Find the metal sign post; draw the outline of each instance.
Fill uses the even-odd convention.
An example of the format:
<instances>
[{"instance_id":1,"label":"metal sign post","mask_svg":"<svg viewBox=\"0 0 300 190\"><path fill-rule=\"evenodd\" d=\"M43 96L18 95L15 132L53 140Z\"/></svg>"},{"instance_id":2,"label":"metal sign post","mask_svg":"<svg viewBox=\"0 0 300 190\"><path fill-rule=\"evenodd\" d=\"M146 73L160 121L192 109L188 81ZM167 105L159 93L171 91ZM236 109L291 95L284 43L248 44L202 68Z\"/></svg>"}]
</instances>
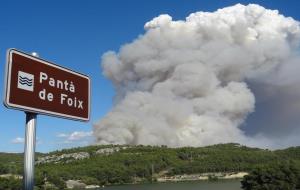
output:
<instances>
[{"instance_id":1,"label":"metal sign post","mask_svg":"<svg viewBox=\"0 0 300 190\"><path fill-rule=\"evenodd\" d=\"M26 112L26 121L25 138L24 157L24 170L23 185L23 189L26 190L33 190L34 188L34 171L35 157L36 137L36 130L37 114L33 113L30 113Z\"/></svg>"}]
</instances>

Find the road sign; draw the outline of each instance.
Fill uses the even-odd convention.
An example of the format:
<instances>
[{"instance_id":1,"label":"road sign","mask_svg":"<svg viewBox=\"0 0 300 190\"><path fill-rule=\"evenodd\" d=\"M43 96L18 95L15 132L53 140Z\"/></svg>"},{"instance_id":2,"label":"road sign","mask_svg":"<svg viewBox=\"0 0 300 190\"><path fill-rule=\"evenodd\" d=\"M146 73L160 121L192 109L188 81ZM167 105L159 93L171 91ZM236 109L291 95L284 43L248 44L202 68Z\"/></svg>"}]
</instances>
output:
<instances>
[{"instance_id":1,"label":"road sign","mask_svg":"<svg viewBox=\"0 0 300 190\"><path fill-rule=\"evenodd\" d=\"M90 80L88 76L79 73L44 60L22 52L15 49L10 49L7 53L5 92L4 103L6 107L22 110L28 112L48 115L83 121L88 121L90 116Z\"/></svg>"}]
</instances>

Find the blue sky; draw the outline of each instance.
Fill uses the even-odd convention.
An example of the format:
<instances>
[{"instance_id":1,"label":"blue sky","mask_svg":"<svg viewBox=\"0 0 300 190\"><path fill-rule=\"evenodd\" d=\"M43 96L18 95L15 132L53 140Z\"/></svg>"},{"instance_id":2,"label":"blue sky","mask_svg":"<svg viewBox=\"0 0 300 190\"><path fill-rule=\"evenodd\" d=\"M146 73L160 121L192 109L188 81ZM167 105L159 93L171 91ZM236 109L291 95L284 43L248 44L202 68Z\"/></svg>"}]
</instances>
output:
<instances>
[{"instance_id":1,"label":"blue sky","mask_svg":"<svg viewBox=\"0 0 300 190\"><path fill-rule=\"evenodd\" d=\"M91 141L92 124L105 115L111 109L114 92L111 82L103 77L100 65L101 55L108 50L118 51L121 45L131 41L144 32L143 25L148 21L161 14L170 14L174 20L183 19L191 13L198 11L211 11L238 3L246 4L251 3L257 3L267 8L276 9L286 16L290 16L300 21L299 1L274 0L264 1L257 1L195 0L183 1L185 0L143 1L138 0L118 1L111 0L103 1L90 0L86 1L63 1L53 0L51 1L0 1L0 77L1 81L0 87L3 92L4 71L6 50L10 48L16 48L29 53L35 51L39 53L40 57L77 71L81 72L90 76L92 81L92 104L91 121L87 123L78 122L46 116L38 115L37 135L38 139L37 151L45 152L68 147L84 145ZM23 152L22 139L24 135L25 114L20 111L10 110L0 105L0 151L15 152Z\"/></svg>"}]
</instances>

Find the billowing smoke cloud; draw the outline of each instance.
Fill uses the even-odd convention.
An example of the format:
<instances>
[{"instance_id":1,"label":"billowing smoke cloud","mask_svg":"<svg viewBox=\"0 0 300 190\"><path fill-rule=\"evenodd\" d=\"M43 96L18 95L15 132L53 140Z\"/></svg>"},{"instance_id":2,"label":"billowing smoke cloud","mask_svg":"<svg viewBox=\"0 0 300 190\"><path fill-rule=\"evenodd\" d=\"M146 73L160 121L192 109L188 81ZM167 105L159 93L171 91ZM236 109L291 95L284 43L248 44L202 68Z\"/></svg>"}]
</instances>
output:
<instances>
[{"instance_id":1,"label":"billowing smoke cloud","mask_svg":"<svg viewBox=\"0 0 300 190\"><path fill-rule=\"evenodd\" d=\"M249 114L255 111L255 99L268 99L268 91L262 86L280 86L274 89L282 89L281 86L289 86L300 80L295 69L299 68L299 53L300 31L299 22L279 14L277 10L269 10L257 5L251 4L247 6L238 4L231 7L220 9L215 12L199 12L189 15L185 20L173 21L170 15L161 15L146 23L145 28L146 32L131 43L124 45L119 52L106 52L102 58L102 64L104 75L112 81L116 90L115 105L111 112L94 125L94 134L98 143L166 145L174 147L181 146L200 146L218 143L236 142L249 145L262 146L273 146L277 143L258 130L249 136L244 128L246 119ZM267 120L271 118L262 118Z\"/></svg>"}]
</instances>

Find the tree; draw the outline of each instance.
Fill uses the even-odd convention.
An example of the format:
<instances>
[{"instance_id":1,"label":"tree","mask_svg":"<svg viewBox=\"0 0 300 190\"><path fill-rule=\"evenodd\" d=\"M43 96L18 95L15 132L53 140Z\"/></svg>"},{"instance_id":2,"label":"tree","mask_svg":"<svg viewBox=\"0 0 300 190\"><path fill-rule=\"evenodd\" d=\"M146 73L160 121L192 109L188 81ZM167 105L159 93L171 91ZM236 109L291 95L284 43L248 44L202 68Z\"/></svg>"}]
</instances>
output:
<instances>
[{"instance_id":1,"label":"tree","mask_svg":"<svg viewBox=\"0 0 300 190\"><path fill-rule=\"evenodd\" d=\"M299 189L300 185L300 175L299 169L296 168L294 164L286 163L284 164L274 165L272 166L260 167L253 170L250 174L245 176L241 182L242 186L243 189L248 190L290 190Z\"/></svg>"}]
</instances>

